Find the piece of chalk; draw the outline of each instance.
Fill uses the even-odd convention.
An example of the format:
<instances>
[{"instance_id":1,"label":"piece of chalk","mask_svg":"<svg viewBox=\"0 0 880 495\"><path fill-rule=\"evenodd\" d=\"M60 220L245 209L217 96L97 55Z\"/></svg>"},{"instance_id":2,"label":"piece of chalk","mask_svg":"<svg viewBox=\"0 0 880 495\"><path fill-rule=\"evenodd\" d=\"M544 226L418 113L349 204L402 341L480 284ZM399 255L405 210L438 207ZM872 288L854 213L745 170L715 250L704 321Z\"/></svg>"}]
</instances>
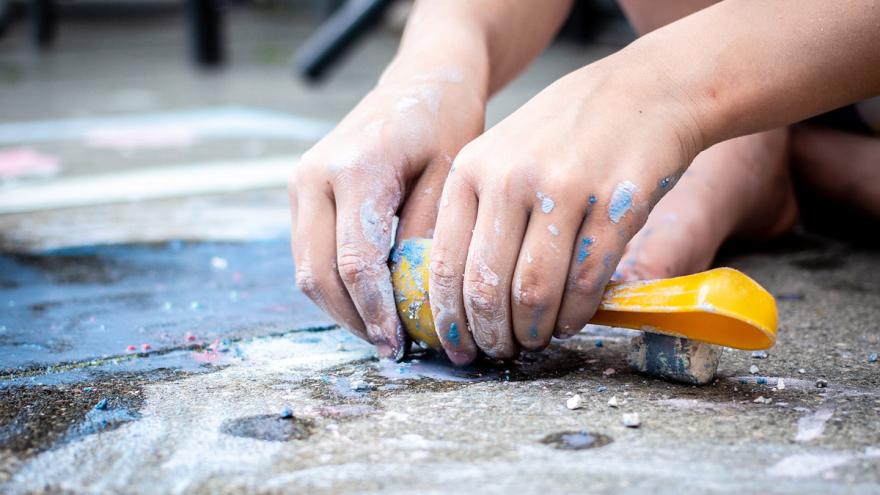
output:
<instances>
[{"instance_id":1,"label":"piece of chalk","mask_svg":"<svg viewBox=\"0 0 880 495\"><path fill-rule=\"evenodd\" d=\"M642 373L669 380L699 385L707 384L713 379L719 363L722 351L721 347L706 343L675 337L651 333L645 333L633 338L628 356L628 361L631 367Z\"/></svg>"}]
</instances>

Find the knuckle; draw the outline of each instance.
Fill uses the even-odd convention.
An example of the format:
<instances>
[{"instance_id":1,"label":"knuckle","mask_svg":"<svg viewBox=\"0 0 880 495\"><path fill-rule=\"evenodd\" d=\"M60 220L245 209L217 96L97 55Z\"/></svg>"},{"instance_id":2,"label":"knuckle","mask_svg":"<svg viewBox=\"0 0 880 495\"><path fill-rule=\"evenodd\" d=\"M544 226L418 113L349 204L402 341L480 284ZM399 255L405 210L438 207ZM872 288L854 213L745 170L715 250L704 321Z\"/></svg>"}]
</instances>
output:
<instances>
[{"instance_id":1,"label":"knuckle","mask_svg":"<svg viewBox=\"0 0 880 495\"><path fill-rule=\"evenodd\" d=\"M454 264L448 261L450 259L449 255L442 250L435 247L432 251L431 258L429 265L430 275L430 285L434 287L434 291L446 292L455 289L458 275L455 269Z\"/></svg>"},{"instance_id":2,"label":"knuckle","mask_svg":"<svg viewBox=\"0 0 880 495\"><path fill-rule=\"evenodd\" d=\"M505 301L502 293L498 288L497 284L493 284L487 281L479 274L467 274L465 279L463 292L466 306L470 307L473 312L492 321L496 320L503 316L503 311L502 306Z\"/></svg>"},{"instance_id":3,"label":"knuckle","mask_svg":"<svg viewBox=\"0 0 880 495\"><path fill-rule=\"evenodd\" d=\"M515 304L524 308L531 310L537 310L546 308L550 305L553 292L551 286L550 282L547 277L539 274L534 271L525 271L521 277L517 287L514 299Z\"/></svg>"},{"instance_id":4,"label":"knuckle","mask_svg":"<svg viewBox=\"0 0 880 495\"><path fill-rule=\"evenodd\" d=\"M357 284L364 279L376 273L376 268L372 262L359 250L348 247L340 247L337 256L337 267L339 275L343 282L347 285Z\"/></svg>"},{"instance_id":5,"label":"knuckle","mask_svg":"<svg viewBox=\"0 0 880 495\"><path fill-rule=\"evenodd\" d=\"M566 285L566 289L569 295L581 298L597 298L602 288L600 282L600 276L593 270L586 268L570 275Z\"/></svg>"},{"instance_id":6,"label":"knuckle","mask_svg":"<svg viewBox=\"0 0 880 495\"><path fill-rule=\"evenodd\" d=\"M310 268L297 268L295 276L296 284L300 291L301 291L312 300L320 299L323 292L323 285L318 277Z\"/></svg>"}]
</instances>

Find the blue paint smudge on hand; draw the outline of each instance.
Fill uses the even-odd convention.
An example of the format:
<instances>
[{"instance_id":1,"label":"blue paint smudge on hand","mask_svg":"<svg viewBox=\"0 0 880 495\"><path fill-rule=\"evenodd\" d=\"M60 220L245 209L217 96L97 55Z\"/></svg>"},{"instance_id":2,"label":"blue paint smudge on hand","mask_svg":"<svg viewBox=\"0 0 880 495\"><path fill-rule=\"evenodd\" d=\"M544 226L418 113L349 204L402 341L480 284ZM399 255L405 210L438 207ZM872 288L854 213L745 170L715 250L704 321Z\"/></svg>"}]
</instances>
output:
<instances>
[{"instance_id":1,"label":"blue paint smudge on hand","mask_svg":"<svg viewBox=\"0 0 880 495\"><path fill-rule=\"evenodd\" d=\"M458 327L456 322L452 322L450 325L449 330L447 334L447 340L451 343L457 347L460 345L460 336L458 331Z\"/></svg>"},{"instance_id":2,"label":"blue paint smudge on hand","mask_svg":"<svg viewBox=\"0 0 880 495\"><path fill-rule=\"evenodd\" d=\"M594 195L590 195L588 199L588 204L591 206L595 204L598 201L596 196Z\"/></svg>"},{"instance_id":3,"label":"blue paint smudge on hand","mask_svg":"<svg viewBox=\"0 0 880 495\"><path fill-rule=\"evenodd\" d=\"M594 238L590 237L585 237L581 239L580 247L578 252L577 261L581 265L590 255L589 247L594 243Z\"/></svg>"},{"instance_id":4,"label":"blue paint smudge on hand","mask_svg":"<svg viewBox=\"0 0 880 495\"><path fill-rule=\"evenodd\" d=\"M633 195L638 189L636 185L629 181L625 181L618 184L612 194L610 202L608 206L608 214L611 221L616 224L624 217L626 213L632 209L633 205Z\"/></svg>"}]
</instances>

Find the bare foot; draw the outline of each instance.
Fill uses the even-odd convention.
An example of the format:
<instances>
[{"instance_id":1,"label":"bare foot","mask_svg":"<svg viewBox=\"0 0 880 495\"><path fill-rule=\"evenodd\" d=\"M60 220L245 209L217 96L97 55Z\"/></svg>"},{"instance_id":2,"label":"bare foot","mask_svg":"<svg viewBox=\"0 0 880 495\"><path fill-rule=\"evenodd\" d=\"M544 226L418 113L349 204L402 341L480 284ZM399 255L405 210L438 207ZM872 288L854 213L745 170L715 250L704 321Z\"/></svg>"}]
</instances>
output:
<instances>
[{"instance_id":1,"label":"bare foot","mask_svg":"<svg viewBox=\"0 0 880 495\"><path fill-rule=\"evenodd\" d=\"M797 207L789 171L788 154L788 130L778 129L734 139L718 144L701 153L671 191L655 207L644 226L629 243L615 275L615 280L634 280L673 277L709 269L719 247L728 239L763 240L783 234L791 228L797 216Z\"/></svg>"},{"instance_id":2,"label":"bare foot","mask_svg":"<svg viewBox=\"0 0 880 495\"><path fill-rule=\"evenodd\" d=\"M829 128L809 125L796 126L792 133L791 152L796 173L806 186L824 198L847 206L864 213L876 221L880 221L880 137L863 135L845 132Z\"/></svg>"}]
</instances>

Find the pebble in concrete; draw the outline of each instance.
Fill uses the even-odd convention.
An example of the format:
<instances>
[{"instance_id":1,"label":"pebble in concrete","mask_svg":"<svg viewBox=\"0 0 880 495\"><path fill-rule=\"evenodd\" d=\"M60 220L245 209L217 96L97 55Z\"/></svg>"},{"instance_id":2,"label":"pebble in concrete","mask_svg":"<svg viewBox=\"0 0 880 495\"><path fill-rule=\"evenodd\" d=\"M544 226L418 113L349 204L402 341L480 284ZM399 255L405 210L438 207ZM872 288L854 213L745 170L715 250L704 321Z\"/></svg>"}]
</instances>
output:
<instances>
[{"instance_id":1,"label":"pebble in concrete","mask_svg":"<svg viewBox=\"0 0 880 495\"><path fill-rule=\"evenodd\" d=\"M578 394L576 394L568 399L566 402L566 406L569 410L573 410L580 409L583 405L583 401L582 397Z\"/></svg>"},{"instance_id":2,"label":"pebble in concrete","mask_svg":"<svg viewBox=\"0 0 880 495\"><path fill-rule=\"evenodd\" d=\"M641 425L641 421L638 413L624 413L622 416L622 422L624 426L631 428L637 428Z\"/></svg>"}]
</instances>

